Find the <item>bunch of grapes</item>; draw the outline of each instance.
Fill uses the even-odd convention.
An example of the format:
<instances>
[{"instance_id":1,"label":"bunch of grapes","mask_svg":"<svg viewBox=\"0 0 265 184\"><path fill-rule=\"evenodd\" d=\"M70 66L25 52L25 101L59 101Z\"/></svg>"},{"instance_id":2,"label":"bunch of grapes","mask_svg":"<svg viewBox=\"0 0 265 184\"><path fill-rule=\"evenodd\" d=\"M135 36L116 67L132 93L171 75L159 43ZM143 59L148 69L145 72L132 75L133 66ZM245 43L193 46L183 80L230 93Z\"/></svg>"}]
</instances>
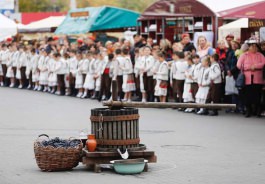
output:
<instances>
[{"instance_id":1,"label":"bunch of grapes","mask_svg":"<svg viewBox=\"0 0 265 184\"><path fill-rule=\"evenodd\" d=\"M45 147L50 146L54 147L55 148L61 148L59 147L66 148L72 148L76 147L81 144L81 141L79 140L65 140L61 139L58 137L56 137L56 138L48 140L45 140L41 142L41 145Z\"/></svg>"}]
</instances>

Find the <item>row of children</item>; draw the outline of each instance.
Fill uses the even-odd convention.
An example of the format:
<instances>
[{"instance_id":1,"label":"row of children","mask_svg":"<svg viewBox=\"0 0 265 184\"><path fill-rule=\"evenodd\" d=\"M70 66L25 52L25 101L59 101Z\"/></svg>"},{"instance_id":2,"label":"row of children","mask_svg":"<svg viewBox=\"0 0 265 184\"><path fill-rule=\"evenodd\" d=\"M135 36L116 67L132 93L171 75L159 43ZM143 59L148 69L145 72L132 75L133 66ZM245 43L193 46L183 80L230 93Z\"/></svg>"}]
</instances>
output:
<instances>
[{"instance_id":1,"label":"row of children","mask_svg":"<svg viewBox=\"0 0 265 184\"><path fill-rule=\"evenodd\" d=\"M188 53L180 52L174 52L172 56L173 61L169 62L165 62L165 55L161 51L153 50L147 46L135 50L135 65L132 64L128 48L116 49L114 54L107 54L106 50L93 52L77 53L74 49L62 55L58 53L49 52L41 48L38 55L35 49L30 50L21 45L17 50L16 45L2 45L0 52L0 60L1 64L0 71L0 84L12 87L25 88L46 92L54 93L58 95L74 95L81 98L86 98L111 99L111 80L117 80L119 100L131 101L133 91L141 93L142 98L142 102L151 101L167 102L168 90L171 85L173 96L177 102L215 103L219 103L221 98L222 88L222 72L218 62L219 59L217 53L210 57L205 57L200 60L199 56L192 56ZM201 114L208 114L205 110L201 109L196 113ZM187 108L184 112L192 112L194 109ZM213 111L211 115L217 115L218 111Z\"/></svg>"}]
</instances>

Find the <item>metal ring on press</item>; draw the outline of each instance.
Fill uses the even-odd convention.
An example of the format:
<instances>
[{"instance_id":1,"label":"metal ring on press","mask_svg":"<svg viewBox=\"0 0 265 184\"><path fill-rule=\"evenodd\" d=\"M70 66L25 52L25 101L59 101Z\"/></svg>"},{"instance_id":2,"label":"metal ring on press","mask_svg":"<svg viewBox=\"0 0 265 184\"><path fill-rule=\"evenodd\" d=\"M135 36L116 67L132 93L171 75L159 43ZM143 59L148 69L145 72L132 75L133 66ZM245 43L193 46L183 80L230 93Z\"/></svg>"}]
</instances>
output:
<instances>
[{"instance_id":1,"label":"metal ring on press","mask_svg":"<svg viewBox=\"0 0 265 184\"><path fill-rule=\"evenodd\" d=\"M99 129L96 131L102 131L103 129L102 123L104 122L104 118L102 112L99 116Z\"/></svg>"}]
</instances>

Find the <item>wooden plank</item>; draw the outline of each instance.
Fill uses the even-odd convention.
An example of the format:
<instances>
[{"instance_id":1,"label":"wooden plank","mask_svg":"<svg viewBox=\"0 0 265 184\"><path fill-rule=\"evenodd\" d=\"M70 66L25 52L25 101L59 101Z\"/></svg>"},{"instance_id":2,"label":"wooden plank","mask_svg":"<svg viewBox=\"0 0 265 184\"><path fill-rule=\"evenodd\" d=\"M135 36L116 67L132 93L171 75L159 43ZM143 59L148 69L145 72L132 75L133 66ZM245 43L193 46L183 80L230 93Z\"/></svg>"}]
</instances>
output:
<instances>
[{"instance_id":1,"label":"wooden plank","mask_svg":"<svg viewBox=\"0 0 265 184\"><path fill-rule=\"evenodd\" d=\"M226 108L232 109L236 109L236 104L206 104L188 103L172 103L166 102L168 103L152 102L130 102L112 101L104 101L103 104L103 106L116 107L126 107L145 108L198 108L217 109L228 109Z\"/></svg>"},{"instance_id":2,"label":"wooden plank","mask_svg":"<svg viewBox=\"0 0 265 184\"><path fill-rule=\"evenodd\" d=\"M131 133L130 129L131 131L130 125L132 120L127 120L126 123L126 130L127 134L126 139L128 139L126 140L131 139ZM127 109L126 115L127 113L127 115L131 114L131 110ZM128 145L127 148L130 148L132 146Z\"/></svg>"}]
</instances>

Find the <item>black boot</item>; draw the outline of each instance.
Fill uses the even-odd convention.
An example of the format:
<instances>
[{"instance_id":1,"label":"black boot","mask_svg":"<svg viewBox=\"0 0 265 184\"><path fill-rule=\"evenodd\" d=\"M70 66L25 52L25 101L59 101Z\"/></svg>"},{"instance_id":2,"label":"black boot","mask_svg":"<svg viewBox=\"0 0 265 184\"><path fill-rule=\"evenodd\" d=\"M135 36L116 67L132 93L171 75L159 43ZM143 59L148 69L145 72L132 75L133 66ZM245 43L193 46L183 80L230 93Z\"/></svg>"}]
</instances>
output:
<instances>
[{"instance_id":1,"label":"black boot","mask_svg":"<svg viewBox=\"0 0 265 184\"><path fill-rule=\"evenodd\" d=\"M251 117L252 112L251 105L247 105L246 108L246 112L245 117L247 118Z\"/></svg>"},{"instance_id":2,"label":"black boot","mask_svg":"<svg viewBox=\"0 0 265 184\"><path fill-rule=\"evenodd\" d=\"M209 113L208 109L204 109L202 113L202 115L209 115Z\"/></svg>"},{"instance_id":3,"label":"black boot","mask_svg":"<svg viewBox=\"0 0 265 184\"><path fill-rule=\"evenodd\" d=\"M218 111L217 110L214 110L208 114L211 116L218 116Z\"/></svg>"}]
</instances>

